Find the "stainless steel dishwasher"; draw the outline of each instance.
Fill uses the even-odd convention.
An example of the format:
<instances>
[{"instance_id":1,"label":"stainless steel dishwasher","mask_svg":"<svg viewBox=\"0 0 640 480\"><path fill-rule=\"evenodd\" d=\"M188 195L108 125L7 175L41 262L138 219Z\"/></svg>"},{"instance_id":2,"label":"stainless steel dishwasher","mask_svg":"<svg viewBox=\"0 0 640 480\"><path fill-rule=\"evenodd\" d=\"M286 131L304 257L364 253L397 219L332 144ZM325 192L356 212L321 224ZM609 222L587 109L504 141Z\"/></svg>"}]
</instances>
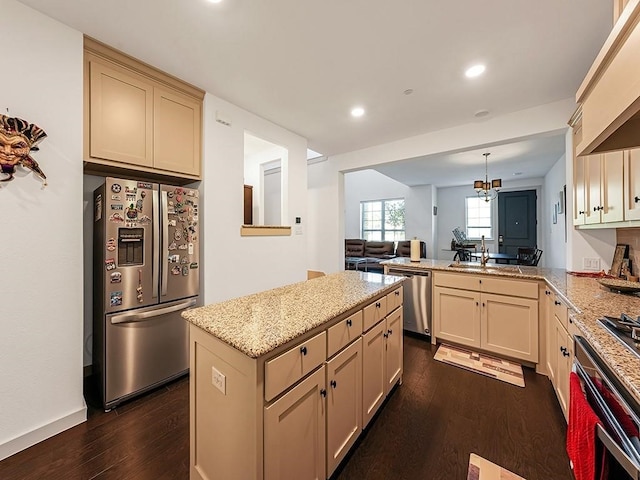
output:
<instances>
[{"instance_id":1,"label":"stainless steel dishwasher","mask_svg":"<svg viewBox=\"0 0 640 480\"><path fill-rule=\"evenodd\" d=\"M404 284L404 299L403 303L404 313L404 329L408 331L424 335L430 336L432 327L431 320L431 314L432 292L431 288L432 280L431 276L432 272L428 270L418 272L389 267L387 274L408 277Z\"/></svg>"}]
</instances>

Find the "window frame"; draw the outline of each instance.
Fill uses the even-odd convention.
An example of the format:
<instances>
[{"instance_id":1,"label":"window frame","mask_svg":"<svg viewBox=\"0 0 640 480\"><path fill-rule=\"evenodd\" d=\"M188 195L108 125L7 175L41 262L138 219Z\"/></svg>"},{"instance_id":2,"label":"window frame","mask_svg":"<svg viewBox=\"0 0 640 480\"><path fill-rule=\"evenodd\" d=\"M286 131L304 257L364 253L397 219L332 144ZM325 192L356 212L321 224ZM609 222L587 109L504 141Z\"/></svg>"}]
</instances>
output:
<instances>
[{"instance_id":1,"label":"window frame","mask_svg":"<svg viewBox=\"0 0 640 480\"><path fill-rule=\"evenodd\" d=\"M369 240L372 241L401 241L406 239L406 199L403 197L398 197L394 198L390 198L366 200L360 200L360 238L366 239L365 232L380 232L381 240ZM401 229L385 229L385 220L386 202L402 201L405 215L404 221ZM365 229L364 224L365 220L364 209L365 204L371 204L374 203L381 203L381 229ZM397 238L393 240L384 240L386 232L398 232L402 233L402 238Z\"/></svg>"},{"instance_id":2,"label":"window frame","mask_svg":"<svg viewBox=\"0 0 640 480\"><path fill-rule=\"evenodd\" d=\"M493 208L492 201L485 202L483 198L471 195L465 197L465 202L464 206L465 214L465 233L469 240L481 240L481 236L473 236L469 235L469 228L480 229L489 229L489 235L485 235L485 240L493 240L495 231ZM487 207L489 211L489 216L487 217L489 221L489 225L469 225L469 200L475 200L475 201L487 203Z\"/></svg>"}]
</instances>

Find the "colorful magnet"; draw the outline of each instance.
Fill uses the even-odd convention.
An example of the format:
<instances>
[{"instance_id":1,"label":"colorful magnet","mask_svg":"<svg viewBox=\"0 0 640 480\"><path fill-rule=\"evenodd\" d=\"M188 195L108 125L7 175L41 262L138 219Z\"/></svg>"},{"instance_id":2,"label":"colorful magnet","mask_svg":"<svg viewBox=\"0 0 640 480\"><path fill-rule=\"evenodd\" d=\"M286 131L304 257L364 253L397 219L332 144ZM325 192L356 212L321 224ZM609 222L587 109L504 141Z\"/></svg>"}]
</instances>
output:
<instances>
[{"instance_id":1,"label":"colorful magnet","mask_svg":"<svg viewBox=\"0 0 640 480\"><path fill-rule=\"evenodd\" d=\"M188 265L184 265L182 268L182 275L184 276L188 276L189 274L189 267Z\"/></svg>"},{"instance_id":2,"label":"colorful magnet","mask_svg":"<svg viewBox=\"0 0 640 480\"><path fill-rule=\"evenodd\" d=\"M182 232L180 230L176 230L174 233L174 238L176 241L180 241L182 238Z\"/></svg>"},{"instance_id":3,"label":"colorful magnet","mask_svg":"<svg viewBox=\"0 0 640 480\"><path fill-rule=\"evenodd\" d=\"M111 191L115 193L120 193L121 191L121 185L119 184L113 184L111 187Z\"/></svg>"},{"instance_id":4,"label":"colorful magnet","mask_svg":"<svg viewBox=\"0 0 640 480\"><path fill-rule=\"evenodd\" d=\"M176 220L174 219L168 221L168 225L171 226L175 227L177 224Z\"/></svg>"},{"instance_id":5,"label":"colorful magnet","mask_svg":"<svg viewBox=\"0 0 640 480\"><path fill-rule=\"evenodd\" d=\"M178 247L176 243L177 242L173 242L168 246L168 250L171 251L176 250Z\"/></svg>"},{"instance_id":6,"label":"colorful magnet","mask_svg":"<svg viewBox=\"0 0 640 480\"><path fill-rule=\"evenodd\" d=\"M122 299L123 301L122 295L122 291L117 291L115 292L111 292L110 297L110 305L111 307L118 306L122 305Z\"/></svg>"},{"instance_id":7,"label":"colorful magnet","mask_svg":"<svg viewBox=\"0 0 640 480\"><path fill-rule=\"evenodd\" d=\"M111 195L111 200L114 201L120 201L121 199L121 195L113 194L115 195Z\"/></svg>"},{"instance_id":8,"label":"colorful magnet","mask_svg":"<svg viewBox=\"0 0 640 480\"><path fill-rule=\"evenodd\" d=\"M137 184L138 188L147 189L152 189L152 185L151 183L143 182L138 182ZM142 193L144 193L143 191Z\"/></svg>"},{"instance_id":9,"label":"colorful magnet","mask_svg":"<svg viewBox=\"0 0 640 480\"><path fill-rule=\"evenodd\" d=\"M123 205L121 204L111 204L110 208L112 209L110 210L123 210Z\"/></svg>"},{"instance_id":10,"label":"colorful magnet","mask_svg":"<svg viewBox=\"0 0 640 480\"><path fill-rule=\"evenodd\" d=\"M142 303L143 301L143 292L142 285L138 285L138 286L136 289L136 293L137 293L136 297L139 303Z\"/></svg>"},{"instance_id":11,"label":"colorful magnet","mask_svg":"<svg viewBox=\"0 0 640 480\"><path fill-rule=\"evenodd\" d=\"M171 270L171 274L174 275L179 275L181 273L181 269L180 267L176 265Z\"/></svg>"},{"instance_id":12,"label":"colorful magnet","mask_svg":"<svg viewBox=\"0 0 640 480\"><path fill-rule=\"evenodd\" d=\"M147 215L143 215L139 217L138 221L141 223L147 223L151 222L151 218Z\"/></svg>"},{"instance_id":13,"label":"colorful magnet","mask_svg":"<svg viewBox=\"0 0 640 480\"><path fill-rule=\"evenodd\" d=\"M190 269L197 269L198 267L198 263L196 262L192 262L189 266Z\"/></svg>"},{"instance_id":14,"label":"colorful magnet","mask_svg":"<svg viewBox=\"0 0 640 480\"><path fill-rule=\"evenodd\" d=\"M122 276L120 272L112 272L110 275L110 283L121 283Z\"/></svg>"},{"instance_id":15,"label":"colorful magnet","mask_svg":"<svg viewBox=\"0 0 640 480\"><path fill-rule=\"evenodd\" d=\"M173 198L174 194L173 192L167 192L167 197L169 198Z\"/></svg>"},{"instance_id":16,"label":"colorful magnet","mask_svg":"<svg viewBox=\"0 0 640 480\"><path fill-rule=\"evenodd\" d=\"M194 251L194 245L193 243L189 243L188 246L188 253L189 255L193 255Z\"/></svg>"},{"instance_id":17,"label":"colorful magnet","mask_svg":"<svg viewBox=\"0 0 640 480\"><path fill-rule=\"evenodd\" d=\"M182 202L182 196L181 194L177 194L176 197L176 201L178 202Z\"/></svg>"},{"instance_id":18,"label":"colorful magnet","mask_svg":"<svg viewBox=\"0 0 640 480\"><path fill-rule=\"evenodd\" d=\"M105 260L105 267L107 271L115 270L116 268L115 260L112 258Z\"/></svg>"},{"instance_id":19,"label":"colorful magnet","mask_svg":"<svg viewBox=\"0 0 640 480\"><path fill-rule=\"evenodd\" d=\"M137 193L137 188L135 187L130 187L126 186L125 189L125 193L128 195L136 195Z\"/></svg>"},{"instance_id":20,"label":"colorful magnet","mask_svg":"<svg viewBox=\"0 0 640 480\"><path fill-rule=\"evenodd\" d=\"M136 220L138 216L138 211L135 209L133 204L131 204L129 208L128 207L125 213L126 217L131 220Z\"/></svg>"},{"instance_id":21,"label":"colorful magnet","mask_svg":"<svg viewBox=\"0 0 640 480\"><path fill-rule=\"evenodd\" d=\"M143 207L143 201L142 199L138 199L136 202L136 208L138 211L142 211Z\"/></svg>"},{"instance_id":22,"label":"colorful magnet","mask_svg":"<svg viewBox=\"0 0 640 480\"><path fill-rule=\"evenodd\" d=\"M183 256L180 263L184 265L184 264L188 264L189 262L189 258L185 256L184 258Z\"/></svg>"},{"instance_id":23,"label":"colorful magnet","mask_svg":"<svg viewBox=\"0 0 640 480\"><path fill-rule=\"evenodd\" d=\"M180 255L176 254L169 256L169 262L172 263L179 263L180 261Z\"/></svg>"},{"instance_id":24,"label":"colorful magnet","mask_svg":"<svg viewBox=\"0 0 640 480\"><path fill-rule=\"evenodd\" d=\"M116 242L115 238L109 238L106 243L106 249L109 251L114 251L116 248L117 243Z\"/></svg>"},{"instance_id":25,"label":"colorful magnet","mask_svg":"<svg viewBox=\"0 0 640 480\"><path fill-rule=\"evenodd\" d=\"M119 223L124 222L124 218L123 217L119 212L114 212L116 213L111 214L109 218L109 221Z\"/></svg>"},{"instance_id":26,"label":"colorful magnet","mask_svg":"<svg viewBox=\"0 0 640 480\"><path fill-rule=\"evenodd\" d=\"M187 244L182 244L178 246L178 249L181 250L187 250Z\"/></svg>"}]
</instances>

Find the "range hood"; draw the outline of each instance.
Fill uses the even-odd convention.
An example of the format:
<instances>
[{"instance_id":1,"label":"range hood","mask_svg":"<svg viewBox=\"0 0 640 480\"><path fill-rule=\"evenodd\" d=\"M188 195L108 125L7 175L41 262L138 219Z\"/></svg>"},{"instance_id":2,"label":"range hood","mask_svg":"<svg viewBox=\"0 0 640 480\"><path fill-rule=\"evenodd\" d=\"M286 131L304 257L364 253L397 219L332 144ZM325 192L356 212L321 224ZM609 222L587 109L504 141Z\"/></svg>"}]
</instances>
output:
<instances>
[{"instance_id":1,"label":"range hood","mask_svg":"<svg viewBox=\"0 0 640 480\"><path fill-rule=\"evenodd\" d=\"M576 100L580 106L579 113L572 118L577 156L640 147L640 60L640 0L630 0L619 18L579 89L576 95Z\"/></svg>"}]
</instances>

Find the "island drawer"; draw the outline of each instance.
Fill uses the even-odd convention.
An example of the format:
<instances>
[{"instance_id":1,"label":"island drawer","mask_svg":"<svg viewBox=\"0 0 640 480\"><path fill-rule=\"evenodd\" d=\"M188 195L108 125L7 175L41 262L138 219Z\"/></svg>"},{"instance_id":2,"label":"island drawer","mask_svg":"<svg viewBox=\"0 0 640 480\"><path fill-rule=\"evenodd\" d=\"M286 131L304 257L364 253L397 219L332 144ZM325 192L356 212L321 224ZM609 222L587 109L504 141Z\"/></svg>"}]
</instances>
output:
<instances>
[{"instance_id":1,"label":"island drawer","mask_svg":"<svg viewBox=\"0 0 640 480\"><path fill-rule=\"evenodd\" d=\"M537 282L533 282L518 280L511 278L500 278L487 276L483 276L481 280L480 290L484 293L491 293L534 299L538 299L539 288Z\"/></svg>"},{"instance_id":2,"label":"island drawer","mask_svg":"<svg viewBox=\"0 0 640 480\"><path fill-rule=\"evenodd\" d=\"M363 330L363 311L361 310L333 326L328 329L328 349L327 356L330 357L332 356L361 335Z\"/></svg>"},{"instance_id":3,"label":"island drawer","mask_svg":"<svg viewBox=\"0 0 640 480\"><path fill-rule=\"evenodd\" d=\"M404 288L400 287L392 292L386 295L387 303L387 312L391 312L403 304L403 289Z\"/></svg>"},{"instance_id":4,"label":"island drawer","mask_svg":"<svg viewBox=\"0 0 640 480\"><path fill-rule=\"evenodd\" d=\"M365 307L364 306L363 313L364 316L363 321L363 332L368 330L375 325L386 316L388 312L387 305L387 297L385 296L378 299Z\"/></svg>"},{"instance_id":5,"label":"island drawer","mask_svg":"<svg viewBox=\"0 0 640 480\"><path fill-rule=\"evenodd\" d=\"M326 332L322 332L308 340L295 346L271 360L265 362L265 397L266 401L270 401L286 389L320 365L326 360L327 355Z\"/></svg>"},{"instance_id":6,"label":"island drawer","mask_svg":"<svg viewBox=\"0 0 640 480\"><path fill-rule=\"evenodd\" d=\"M479 277L475 275L469 275L457 273L439 272L434 272L433 279L435 286L447 287L451 288L475 291L478 291L480 287Z\"/></svg>"}]
</instances>

